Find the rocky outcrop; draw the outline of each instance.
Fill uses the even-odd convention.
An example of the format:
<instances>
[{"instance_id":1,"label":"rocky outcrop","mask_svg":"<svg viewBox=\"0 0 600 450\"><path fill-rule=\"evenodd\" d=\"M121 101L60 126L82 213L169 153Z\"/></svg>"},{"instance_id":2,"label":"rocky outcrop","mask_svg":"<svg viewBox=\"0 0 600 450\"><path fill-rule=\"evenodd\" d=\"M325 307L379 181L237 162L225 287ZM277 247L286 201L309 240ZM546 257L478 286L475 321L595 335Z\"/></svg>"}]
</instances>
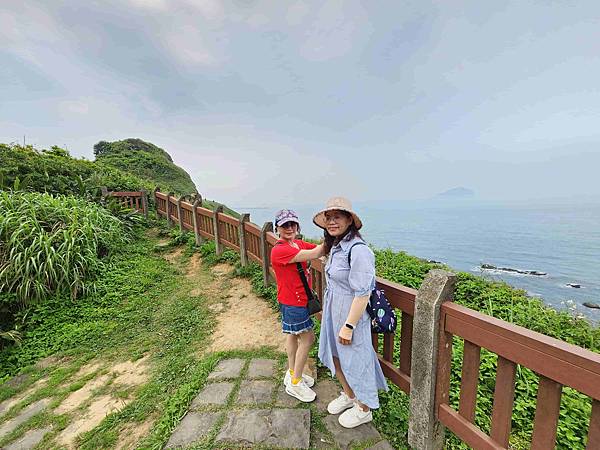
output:
<instances>
[{"instance_id":1,"label":"rocky outcrop","mask_svg":"<svg viewBox=\"0 0 600 450\"><path fill-rule=\"evenodd\" d=\"M492 270L525 275L540 276L545 276L548 274L545 272L538 271L532 270L523 270L505 267L499 267L489 264L483 263L480 267L484 270Z\"/></svg>"}]
</instances>

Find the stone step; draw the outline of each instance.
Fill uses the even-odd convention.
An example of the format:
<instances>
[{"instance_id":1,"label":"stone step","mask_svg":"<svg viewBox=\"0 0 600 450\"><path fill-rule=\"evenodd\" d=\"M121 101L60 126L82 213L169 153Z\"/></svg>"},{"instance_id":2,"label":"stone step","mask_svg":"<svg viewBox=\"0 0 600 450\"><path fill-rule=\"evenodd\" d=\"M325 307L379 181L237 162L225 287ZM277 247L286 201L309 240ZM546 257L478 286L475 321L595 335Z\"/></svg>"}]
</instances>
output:
<instances>
[{"instance_id":1,"label":"stone step","mask_svg":"<svg viewBox=\"0 0 600 450\"><path fill-rule=\"evenodd\" d=\"M223 417L224 421L214 443L219 446L233 445L247 447L298 448L331 448L348 449L358 444L363 446L367 443L374 443L369 450L388 450L392 448L388 442L383 440L371 422L352 429L344 429L338 422L338 416L328 415L327 410L328 403L339 396L340 388L335 381L328 379L318 381L314 387L317 397L314 404L319 412L326 415L323 420L329 434L315 430L311 444L311 411L306 407L302 408L302 402L285 393L283 380L273 380L277 375L277 360L256 357L249 362L246 379L238 380L247 361L243 359L230 359L220 361L208 378L212 383L208 383L192 402L190 410L173 433L165 448L175 448L186 447L201 442ZM224 410L228 398L239 381L240 385L233 410ZM201 412L206 405L221 409L220 412ZM264 407L271 404L275 395L275 409Z\"/></svg>"},{"instance_id":2,"label":"stone step","mask_svg":"<svg viewBox=\"0 0 600 450\"><path fill-rule=\"evenodd\" d=\"M5 450L28 450L32 449L41 442L43 438L46 434L52 430L52 426L40 429L33 429L26 432L22 437L11 443L2 448Z\"/></svg>"},{"instance_id":3,"label":"stone step","mask_svg":"<svg viewBox=\"0 0 600 450\"><path fill-rule=\"evenodd\" d=\"M243 380L241 384L239 394L235 404L241 405L252 404L259 404L270 403L272 399L272 396L275 386L272 381L258 380Z\"/></svg>"},{"instance_id":4,"label":"stone step","mask_svg":"<svg viewBox=\"0 0 600 450\"><path fill-rule=\"evenodd\" d=\"M310 442L310 409L265 409L263 410L250 410L232 411L228 413L225 423L215 442L219 444L252 445L286 448L298 448L302 449L309 448Z\"/></svg>"},{"instance_id":5,"label":"stone step","mask_svg":"<svg viewBox=\"0 0 600 450\"><path fill-rule=\"evenodd\" d=\"M17 416L3 424L0 428L0 439L7 435L17 428L20 425L24 423L34 416L42 411L47 407L50 402L50 399L43 399L31 404L22 410Z\"/></svg>"},{"instance_id":6,"label":"stone step","mask_svg":"<svg viewBox=\"0 0 600 450\"><path fill-rule=\"evenodd\" d=\"M275 376L276 361L271 359L253 359L250 363L248 371L248 379L263 378L270 378Z\"/></svg>"},{"instance_id":7,"label":"stone step","mask_svg":"<svg viewBox=\"0 0 600 450\"><path fill-rule=\"evenodd\" d=\"M190 411L179 424L171 436L165 447L166 448L184 448L202 440L212 429L222 414L223 413L202 413Z\"/></svg>"},{"instance_id":8,"label":"stone step","mask_svg":"<svg viewBox=\"0 0 600 450\"><path fill-rule=\"evenodd\" d=\"M204 388L196 397L192 402L190 409L196 410L206 405L225 405L228 397L234 387L234 383L228 382L220 382L218 383L207 384Z\"/></svg>"},{"instance_id":9,"label":"stone step","mask_svg":"<svg viewBox=\"0 0 600 450\"><path fill-rule=\"evenodd\" d=\"M245 360L241 359L227 359L219 362L215 369L209 374L208 379L209 380L227 379L236 378L240 376L241 371L245 364Z\"/></svg>"},{"instance_id":10,"label":"stone step","mask_svg":"<svg viewBox=\"0 0 600 450\"><path fill-rule=\"evenodd\" d=\"M351 429L348 429L341 426L338 421L338 415L327 415L323 420L327 429L333 437L335 443L343 450L350 449L353 445L367 441L381 441L382 437L373 425L372 423L363 424Z\"/></svg>"}]
</instances>

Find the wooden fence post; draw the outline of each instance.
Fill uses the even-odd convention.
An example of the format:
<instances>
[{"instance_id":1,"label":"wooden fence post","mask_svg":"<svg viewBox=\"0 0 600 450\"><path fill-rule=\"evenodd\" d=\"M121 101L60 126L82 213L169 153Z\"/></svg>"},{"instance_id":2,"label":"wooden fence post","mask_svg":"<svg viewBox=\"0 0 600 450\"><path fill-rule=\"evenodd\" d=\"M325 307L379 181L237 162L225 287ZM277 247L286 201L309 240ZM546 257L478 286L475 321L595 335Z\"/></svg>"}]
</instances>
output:
<instances>
[{"instance_id":1,"label":"wooden fence post","mask_svg":"<svg viewBox=\"0 0 600 450\"><path fill-rule=\"evenodd\" d=\"M413 325L410 396L409 425L408 441L411 448L422 450L439 450L443 448L445 429L437 419L435 396L436 388L439 339L440 331L440 309L443 302L452 300L453 293L456 280L456 275L446 271L435 269L429 272L416 295Z\"/></svg>"},{"instance_id":2,"label":"wooden fence post","mask_svg":"<svg viewBox=\"0 0 600 450\"><path fill-rule=\"evenodd\" d=\"M170 198L174 193L173 192L169 192L167 195L166 209L168 225L170 226L174 225L173 224L171 217L171 213Z\"/></svg>"},{"instance_id":3,"label":"wooden fence post","mask_svg":"<svg viewBox=\"0 0 600 450\"><path fill-rule=\"evenodd\" d=\"M198 246L202 244L204 240L200 233L199 225L197 217L197 213L196 209L201 203L201 199L198 199L198 198L194 201L192 211L192 217L195 236L195 241Z\"/></svg>"},{"instance_id":4,"label":"wooden fence post","mask_svg":"<svg viewBox=\"0 0 600 450\"><path fill-rule=\"evenodd\" d=\"M142 206L143 214L146 219L148 218L148 196L145 190L141 190L142 194L141 200Z\"/></svg>"},{"instance_id":5,"label":"wooden fence post","mask_svg":"<svg viewBox=\"0 0 600 450\"><path fill-rule=\"evenodd\" d=\"M223 205L218 205L215 209L213 213L213 224L214 232L215 246L215 250L217 255L221 255L223 251L223 248L220 242L220 234L218 216L219 213L222 213L223 209Z\"/></svg>"},{"instance_id":6,"label":"wooden fence post","mask_svg":"<svg viewBox=\"0 0 600 450\"><path fill-rule=\"evenodd\" d=\"M269 269L270 263L270 255L268 251L267 233L273 231L273 222L265 222L262 228L261 233L261 251L263 270L263 281L265 286L268 286L270 282L270 273Z\"/></svg>"},{"instance_id":7,"label":"wooden fence post","mask_svg":"<svg viewBox=\"0 0 600 450\"><path fill-rule=\"evenodd\" d=\"M179 223L179 228L180 232L183 232L184 230L183 224L182 209L181 205L182 199L186 196L181 196L177 201L177 207Z\"/></svg>"},{"instance_id":8,"label":"wooden fence post","mask_svg":"<svg viewBox=\"0 0 600 450\"><path fill-rule=\"evenodd\" d=\"M159 212L157 196L157 192L160 192L160 188L161 187L157 186L156 187L154 190L154 203L156 210L156 215L157 219L161 219L159 218L161 217Z\"/></svg>"},{"instance_id":9,"label":"wooden fence post","mask_svg":"<svg viewBox=\"0 0 600 450\"><path fill-rule=\"evenodd\" d=\"M238 232L239 236L240 258L241 266L244 267L248 265L248 260L246 243L245 230L245 222L250 222L250 214L245 213L239 218Z\"/></svg>"}]
</instances>

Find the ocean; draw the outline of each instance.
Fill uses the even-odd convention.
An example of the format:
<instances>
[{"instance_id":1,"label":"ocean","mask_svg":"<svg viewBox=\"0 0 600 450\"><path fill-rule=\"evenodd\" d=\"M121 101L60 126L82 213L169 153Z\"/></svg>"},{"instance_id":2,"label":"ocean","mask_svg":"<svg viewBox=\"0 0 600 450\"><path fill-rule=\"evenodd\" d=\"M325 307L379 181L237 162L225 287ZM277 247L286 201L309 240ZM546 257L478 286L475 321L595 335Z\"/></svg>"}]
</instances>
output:
<instances>
[{"instance_id":1,"label":"ocean","mask_svg":"<svg viewBox=\"0 0 600 450\"><path fill-rule=\"evenodd\" d=\"M584 302L600 303L600 204L490 205L458 202L450 204L416 203L375 206L358 204L354 207L363 221L363 237L377 248L389 248L429 260L439 261L457 270L470 272L492 280L503 280L515 287L526 290L530 296L539 297L547 304L559 310L569 310L578 315L584 315L596 324L600 319L600 311L583 306ZM283 205L297 211L301 220L302 232L305 236L318 238L323 234L312 222L312 215L320 209L320 205L295 207L291 205ZM277 208L255 208L235 207L237 211L250 213L251 221L261 226L266 221L272 221ZM544 276L529 275L495 270L482 270L482 264L528 271L545 272ZM567 284L581 285L578 289Z\"/></svg>"}]
</instances>

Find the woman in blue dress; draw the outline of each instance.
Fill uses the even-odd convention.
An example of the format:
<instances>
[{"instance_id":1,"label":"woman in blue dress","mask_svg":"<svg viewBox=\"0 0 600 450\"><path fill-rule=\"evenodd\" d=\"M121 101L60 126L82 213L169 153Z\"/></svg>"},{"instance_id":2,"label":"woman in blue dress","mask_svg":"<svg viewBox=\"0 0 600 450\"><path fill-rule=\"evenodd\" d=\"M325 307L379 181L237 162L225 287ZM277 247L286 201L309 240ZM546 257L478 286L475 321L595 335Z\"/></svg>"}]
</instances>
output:
<instances>
[{"instance_id":1,"label":"woman in blue dress","mask_svg":"<svg viewBox=\"0 0 600 450\"><path fill-rule=\"evenodd\" d=\"M362 226L360 218L352 209L350 201L341 197L334 197L328 201L325 208L314 216L313 222L325 230L324 252L330 256L325 267L327 287L323 308L319 347L319 359L338 379L343 389L339 397L329 402L328 409L329 414L341 414L338 419L339 423L346 428L352 428L372 420L371 409L379 408L378 389L387 390L387 384L375 352L372 346L370 318L366 310L371 292L375 286L375 267L374 254L362 239L359 230Z\"/></svg>"}]
</instances>

